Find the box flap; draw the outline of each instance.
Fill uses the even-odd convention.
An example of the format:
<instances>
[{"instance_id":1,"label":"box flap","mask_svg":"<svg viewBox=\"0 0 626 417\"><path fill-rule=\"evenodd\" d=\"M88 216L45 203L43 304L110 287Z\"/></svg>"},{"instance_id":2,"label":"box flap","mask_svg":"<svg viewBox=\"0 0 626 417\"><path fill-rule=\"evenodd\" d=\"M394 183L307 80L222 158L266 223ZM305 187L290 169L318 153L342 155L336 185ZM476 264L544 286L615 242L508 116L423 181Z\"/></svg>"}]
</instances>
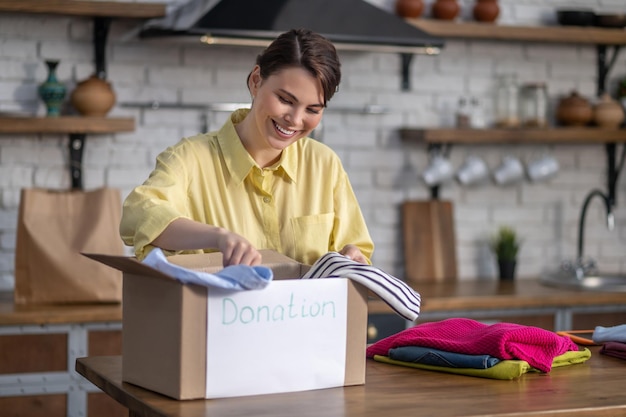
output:
<instances>
[{"instance_id":1,"label":"box flap","mask_svg":"<svg viewBox=\"0 0 626 417\"><path fill-rule=\"evenodd\" d=\"M202 272L210 273L214 273L222 269L223 269L223 257L221 252L214 252L210 253L188 254L181 254L168 256L167 259L170 263L186 268Z\"/></svg>"},{"instance_id":2,"label":"box flap","mask_svg":"<svg viewBox=\"0 0 626 417\"><path fill-rule=\"evenodd\" d=\"M124 272L130 273L136 275L145 275L173 281L174 278L142 263L134 257L86 253L82 253L82 255Z\"/></svg>"},{"instance_id":3,"label":"box flap","mask_svg":"<svg viewBox=\"0 0 626 417\"><path fill-rule=\"evenodd\" d=\"M274 251L268 250L261 250L262 256L262 264L271 268L274 274L274 279L293 279L302 277L310 268L310 266L298 262L284 255Z\"/></svg>"},{"instance_id":4,"label":"box flap","mask_svg":"<svg viewBox=\"0 0 626 417\"><path fill-rule=\"evenodd\" d=\"M302 264L290 258L275 251L266 249L260 251L262 258L262 265L271 268L274 275L274 279L292 279L299 278L309 270L310 266ZM168 261L174 264L190 269L207 273L215 273L223 269L223 256L221 252L211 252L213 253L190 254L181 254L168 257Z\"/></svg>"},{"instance_id":5,"label":"box flap","mask_svg":"<svg viewBox=\"0 0 626 417\"><path fill-rule=\"evenodd\" d=\"M123 272L139 275L144 275L172 280L175 280L170 276L140 262L134 257L121 256L87 253L81 253L85 256L100 262ZM272 269L274 275L274 279L290 279L299 278L307 272L310 266L302 264L286 256L271 250L261 250L262 258L262 264ZM167 257L168 261L173 264L197 271L208 273L216 273L223 269L223 256L220 251L211 253L191 254L180 254Z\"/></svg>"}]
</instances>

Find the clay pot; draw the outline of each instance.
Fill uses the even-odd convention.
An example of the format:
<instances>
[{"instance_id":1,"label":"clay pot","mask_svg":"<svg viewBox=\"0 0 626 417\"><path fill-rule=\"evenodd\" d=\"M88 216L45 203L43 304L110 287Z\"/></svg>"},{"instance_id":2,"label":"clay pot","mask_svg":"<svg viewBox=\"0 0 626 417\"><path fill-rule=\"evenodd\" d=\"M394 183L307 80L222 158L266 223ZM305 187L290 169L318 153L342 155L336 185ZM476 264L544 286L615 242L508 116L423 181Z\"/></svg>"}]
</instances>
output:
<instances>
[{"instance_id":1,"label":"clay pot","mask_svg":"<svg viewBox=\"0 0 626 417\"><path fill-rule=\"evenodd\" d=\"M556 117L560 124L567 126L585 126L592 120L593 114L593 108L589 101L585 98L579 95L575 90L569 96L561 99L557 107Z\"/></svg>"},{"instance_id":2,"label":"clay pot","mask_svg":"<svg viewBox=\"0 0 626 417\"><path fill-rule=\"evenodd\" d=\"M499 15L500 9L497 0L477 0L473 9L473 15L475 20L481 22L491 23L495 21Z\"/></svg>"},{"instance_id":3,"label":"clay pot","mask_svg":"<svg viewBox=\"0 0 626 417\"><path fill-rule=\"evenodd\" d=\"M416 18L421 16L424 7L423 0L396 0L395 7L396 14L402 17L407 18Z\"/></svg>"},{"instance_id":4,"label":"clay pot","mask_svg":"<svg viewBox=\"0 0 626 417\"><path fill-rule=\"evenodd\" d=\"M593 121L597 126L605 128L618 128L624 120L625 115L622 106L607 93L604 93L593 107Z\"/></svg>"},{"instance_id":5,"label":"clay pot","mask_svg":"<svg viewBox=\"0 0 626 417\"><path fill-rule=\"evenodd\" d=\"M72 92L70 100L75 109L83 116L91 116L104 117L111 109L115 103L116 97L114 92L109 82L93 75L87 79L78 83L77 87Z\"/></svg>"},{"instance_id":6,"label":"clay pot","mask_svg":"<svg viewBox=\"0 0 626 417\"><path fill-rule=\"evenodd\" d=\"M459 15L460 11L460 7L457 0L438 0L432 5L432 9L431 11L434 18L442 20L453 20Z\"/></svg>"}]
</instances>

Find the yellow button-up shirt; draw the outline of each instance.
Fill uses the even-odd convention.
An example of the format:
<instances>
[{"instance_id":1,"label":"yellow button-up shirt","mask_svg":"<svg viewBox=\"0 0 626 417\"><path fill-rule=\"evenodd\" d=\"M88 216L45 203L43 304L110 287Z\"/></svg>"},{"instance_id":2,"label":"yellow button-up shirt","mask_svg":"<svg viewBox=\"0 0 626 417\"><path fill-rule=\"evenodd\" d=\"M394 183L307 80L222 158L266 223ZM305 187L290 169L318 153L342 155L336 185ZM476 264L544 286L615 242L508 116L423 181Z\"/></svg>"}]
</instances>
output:
<instances>
[{"instance_id":1,"label":"yellow button-up shirt","mask_svg":"<svg viewBox=\"0 0 626 417\"><path fill-rule=\"evenodd\" d=\"M249 110L236 110L219 131L182 139L179 143L166 149L157 158L156 167L145 182L130 193L124 203L120 231L123 242L134 247L136 256L142 260L152 248L151 243L175 219L186 218L227 229L246 238L258 249L272 249L303 263L311 264L328 251L339 251L347 244L355 244L369 260L373 251L373 244L347 175L338 156L327 146L311 138L302 138L283 150L280 160L269 168L260 168L242 145L234 126L243 119ZM203 252L189 250L183 253L196 253ZM205 252L214 251L216 248L206 248Z\"/></svg>"}]
</instances>

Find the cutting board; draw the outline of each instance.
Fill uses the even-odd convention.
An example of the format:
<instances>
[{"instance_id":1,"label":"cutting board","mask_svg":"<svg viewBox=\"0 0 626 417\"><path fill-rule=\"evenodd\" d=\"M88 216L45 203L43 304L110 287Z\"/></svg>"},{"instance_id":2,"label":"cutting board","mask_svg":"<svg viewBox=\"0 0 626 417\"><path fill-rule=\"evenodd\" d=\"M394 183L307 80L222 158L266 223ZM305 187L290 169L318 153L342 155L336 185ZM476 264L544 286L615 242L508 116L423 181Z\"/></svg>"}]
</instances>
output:
<instances>
[{"instance_id":1,"label":"cutting board","mask_svg":"<svg viewBox=\"0 0 626 417\"><path fill-rule=\"evenodd\" d=\"M427 200L425 201L407 201L402 204L402 220L405 266L405 280L409 283L440 282L457 280L456 249L453 209L453 203L449 201L435 200Z\"/></svg>"}]
</instances>

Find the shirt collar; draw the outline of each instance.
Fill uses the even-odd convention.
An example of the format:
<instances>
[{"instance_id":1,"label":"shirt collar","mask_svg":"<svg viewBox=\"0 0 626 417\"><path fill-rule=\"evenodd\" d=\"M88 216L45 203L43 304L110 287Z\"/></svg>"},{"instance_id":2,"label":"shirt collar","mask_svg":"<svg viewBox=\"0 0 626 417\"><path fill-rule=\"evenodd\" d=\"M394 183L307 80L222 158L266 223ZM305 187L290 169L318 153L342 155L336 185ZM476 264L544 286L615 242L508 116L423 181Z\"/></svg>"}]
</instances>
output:
<instances>
[{"instance_id":1,"label":"shirt collar","mask_svg":"<svg viewBox=\"0 0 626 417\"><path fill-rule=\"evenodd\" d=\"M227 167L236 182L239 184L243 182L253 168L258 166L243 145L235 129L235 125L241 122L251 110L249 109L239 109L234 111L218 132L218 141L223 153ZM282 170L288 176L290 180L295 182L295 175L297 164L297 151L294 143L283 150L281 157L270 169Z\"/></svg>"}]
</instances>

